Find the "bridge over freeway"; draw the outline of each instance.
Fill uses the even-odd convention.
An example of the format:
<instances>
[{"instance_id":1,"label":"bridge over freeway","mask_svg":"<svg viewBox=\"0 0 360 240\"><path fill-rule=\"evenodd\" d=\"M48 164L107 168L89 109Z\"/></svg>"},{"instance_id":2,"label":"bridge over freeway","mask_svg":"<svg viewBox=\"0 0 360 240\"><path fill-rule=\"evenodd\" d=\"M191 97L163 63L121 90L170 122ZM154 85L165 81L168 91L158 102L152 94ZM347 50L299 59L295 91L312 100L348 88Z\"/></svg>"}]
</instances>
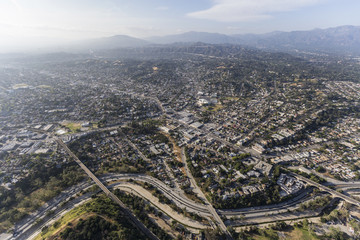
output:
<instances>
[{"instance_id":1,"label":"bridge over freeway","mask_svg":"<svg viewBox=\"0 0 360 240\"><path fill-rule=\"evenodd\" d=\"M67 146L61 139L57 138L56 140L57 142L73 159L86 173L100 188L102 191L122 208L124 213L125 213L134 225L140 230L150 239L155 240L159 240L157 236L155 235L140 222L131 212L119 198L115 195L94 175L78 158Z\"/></svg>"},{"instance_id":2,"label":"bridge over freeway","mask_svg":"<svg viewBox=\"0 0 360 240\"><path fill-rule=\"evenodd\" d=\"M341 193L337 191L323 185L313 181L300 175L295 173L291 173L291 175L311 185L315 186L324 191L328 192L333 195L342 199L350 203L355 205L360 206L360 201L357 200L351 197Z\"/></svg>"}]
</instances>

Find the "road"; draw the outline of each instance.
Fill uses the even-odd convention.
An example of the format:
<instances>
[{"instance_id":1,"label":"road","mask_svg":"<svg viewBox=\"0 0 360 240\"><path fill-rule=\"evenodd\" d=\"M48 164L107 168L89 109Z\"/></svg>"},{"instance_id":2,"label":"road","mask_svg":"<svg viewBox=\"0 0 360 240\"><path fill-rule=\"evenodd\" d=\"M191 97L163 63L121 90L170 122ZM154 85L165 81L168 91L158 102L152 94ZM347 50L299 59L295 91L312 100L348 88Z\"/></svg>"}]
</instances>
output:
<instances>
[{"instance_id":1,"label":"road","mask_svg":"<svg viewBox=\"0 0 360 240\"><path fill-rule=\"evenodd\" d=\"M120 189L122 191L128 192L132 194L136 195L148 201L158 209L159 209L176 221L184 225L194 229L201 229L205 230L211 227L207 224L204 224L201 222L196 221L181 214L172 209L169 205L160 202L158 198L156 197L150 192L138 185L128 182L119 182L112 185L108 186L116 189Z\"/></svg>"},{"instance_id":2,"label":"road","mask_svg":"<svg viewBox=\"0 0 360 240\"><path fill-rule=\"evenodd\" d=\"M215 209L212 205L208 200L202 191L198 186L189 169L186 160L185 149L186 148L182 147L181 152L181 157L184 164L186 173L189 178L191 183L198 193L198 195L205 203L209 211L212 215L214 219L216 224L220 229L226 236L227 239L233 239L230 233L227 229L226 226L218 214Z\"/></svg>"},{"instance_id":3,"label":"road","mask_svg":"<svg viewBox=\"0 0 360 240\"><path fill-rule=\"evenodd\" d=\"M131 220L133 224L149 238L155 240L159 239L158 238L138 220L118 197L111 192L109 190L88 168L81 162L78 158L67 146L61 139L57 138L56 139L57 143L61 146L86 173L101 189L104 193L120 206L129 219Z\"/></svg>"},{"instance_id":4,"label":"road","mask_svg":"<svg viewBox=\"0 0 360 240\"><path fill-rule=\"evenodd\" d=\"M36 212L31 215L20 222L16 224L16 229L17 235L15 239L28 239L29 236L35 236L33 232L41 230L51 219L58 219L46 215L49 211L54 210L56 216L73 208L83 200L90 199L93 193L88 193L79 197L78 194L83 191L92 186L92 182L85 181L63 191L59 196L48 202ZM147 175L122 173L123 174L110 174L100 177L101 181L105 182L124 181L122 182L116 182L110 185L109 188L127 185L127 189L121 189L128 192L135 191L143 198L153 202L154 197L150 193L146 194L147 190L143 189L139 192L140 186L132 188L133 185L129 185L125 181L131 179L137 181L146 182L158 189L168 198L173 200L176 205L181 208L186 208L186 211L191 212L206 217L212 216L207 207L202 204L194 202L157 179ZM217 210L220 215L228 217L233 217L237 218L243 216L252 222L242 222L242 224L254 224L263 222L267 214L273 216L272 219L281 220L285 220L292 216L286 216L288 208L293 208L307 200L306 196L308 192L305 191L297 197L288 201L278 204L266 206L262 206L249 208L235 209ZM173 219L177 219L179 222L194 228L201 228L198 224L187 220L178 216L175 216L165 208L161 209ZM34 224L37 219L44 219L45 223L41 225ZM72 197L75 198L65 205L61 204ZM297 215L308 217L308 215L300 214Z\"/></svg>"},{"instance_id":5,"label":"road","mask_svg":"<svg viewBox=\"0 0 360 240\"><path fill-rule=\"evenodd\" d=\"M120 129L120 133L124 140L138 153L143 160L149 163L153 162L150 160L152 159L147 158L142 152ZM165 169L168 175L178 191L182 193L183 192L173 174L173 173L166 162L161 160L165 167ZM121 148L117 142L112 138L110 139Z\"/></svg>"},{"instance_id":6,"label":"road","mask_svg":"<svg viewBox=\"0 0 360 240\"><path fill-rule=\"evenodd\" d=\"M110 174L109 176L105 176L101 178L104 181L128 180L131 179L137 181L146 182L152 185L156 188L163 192L165 196L172 200L175 204L181 208L185 207L187 211L197 213L202 216L211 216L211 215L206 205L195 202L189 199L185 196L180 194L172 188L171 188L159 180L150 176L141 174L135 174ZM309 188L294 198L282 203L272 205L253 207L249 208L231 209L221 209L217 210L218 214L226 216L239 216L242 214L250 214L258 212L262 212L277 211L292 206L299 204L305 201L307 194L312 191Z\"/></svg>"},{"instance_id":7,"label":"road","mask_svg":"<svg viewBox=\"0 0 360 240\"><path fill-rule=\"evenodd\" d=\"M241 220L241 225L254 224L275 221L292 219L313 216L319 214L319 212L300 212L294 211L299 208L299 205L312 200L317 196L306 197L311 190L308 189L294 199L279 204L239 209L216 210L220 213L219 214L228 218L233 218L231 217L239 218L243 217L245 220ZM119 188L124 191L135 193L139 196L147 200L170 216L172 218L192 228L202 229L206 226L188 219L180 216L167 206L167 205L159 203L158 199L145 189L140 186L127 182L118 182L108 186L110 187ZM229 222L228 225L239 225L235 222ZM192 211L197 212L196 207ZM187 211L191 210L187 207ZM200 209L198 213L202 212Z\"/></svg>"},{"instance_id":8,"label":"road","mask_svg":"<svg viewBox=\"0 0 360 240\"><path fill-rule=\"evenodd\" d=\"M228 239L232 239L232 238L219 214L227 217L243 215L248 218L261 218L267 213L272 212L274 213L284 211L290 208L295 208L298 203L304 199L306 194L298 199L285 203L274 206L261 206L261 207L233 210L215 210L204 194L198 186L196 182L188 168L185 157L184 148L182 148L181 154L184 164L186 172L194 189L206 204L200 204L190 200L180 192L172 189L159 180L143 175L126 175L118 176L118 179L126 179L133 178L140 181L147 182L154 186L158 189L163 192L165 196L174 201L180 207L185 207L187 211L196 213L202 216L212 216L218 227L226 234ZM151 239L158 239L155 235L148 230L131 212L88 168L76 157L61 139L57 138L56 140L61 147L72 157L87 174L105 193L108 196L122 207L133 223ZM360 206L360 202L350 197L296 174L292 175L309 184L317 187L324 191L328 192L353 204ZM217 136L206 129L202 129L203 132L215 139L223 143L236 149L240 152L249 152L250 150L235 145ZM135 94L136 96L153 100L158 104L165 116L186 126L192 128L192 126L180 122L175 118L166 114L161 102L155 97L150 97ZM345 189L360 187L360 183L348 183L350 184L345 183L337 184L337 187ZM150 161L128 138L127 140L132 147L137 150L140 156L146 161ZM120 126L115 126L97 130L93 130L93 132L117 129ZM55 207L51 208L46 208L38 213L39 215L43 215ZM18 229L18 231L27 231L25 230L32 226L24 224L23 227ZM114 179L115 176L102 178L105 180L109 180ZM128 185L125 187L134 191L135 187L130 187ZM141 195L138 188L135 188L139 191L137 193ZM142 197L145 197L143 193ZM255 154L251 151L253 155Z\"/></svg>"},{"instance_id":9,"label":"road","mask_svg":"<svg viewBox=\"0 0 360 240\"><path fill-rule=\"evenodd\" d=\"M302 166L291 166L287 168L294 170L298 170L302 172L304 172L308 174L312 174L311 173L320 177L326 180L328 185L334 185L343 184L347 182L342 181L332 178L329 177L325 175L311 169L306 168Z\"/></svg>"},{"instance_id":10,"label":"road","mask_svg":"<svg viewBox=\"0 0 360 240\"><path fill-rule=\"evenodd\" d=\"M41 233L43 227L52 225L53 224L65 214L70 211L74 208L80 205L84 204L90 200L93 193L88 193L76 199L75 199L65 206L57 208L51 216L47 216L43 219L42 224L36 225L36 224L32 226L27 231L20 235L16 237L16 240L34 239L37 235Z\"/></svg>"},{"instance_id":11,"label":"road","mask_svg":"<svg viewBox=\"0 0 360 240\"><path fill-rule=\"evenodd\" d=\"M317 183L301 176L297 174L294 174L296 177L308 183L332 194L333 195L345 200L346 201L353 204L360 206L360 202L350 197L340 193L325 186ZM215 135L210 132L203 129L200 130L215 139L223 143L224 144L232 147L240 152L247 152L251 153L253 157L257 158L261 155L257 153L255 153L249 149L239 147ZM189 125L179 121L179 120L171 116L167 115L165 115L169 118L177 122L182 125L199 130ZM358 188L353 183L351 187L353 187ZM350 186L349 186L345 186L343 187L350 188Z\"/></svg>"},{"instance_id":12,"label":"road","mask_svg":"<svg viewBox=\"0 0 360 240\"><path fill-rule=\"evenodd\" d=\"M38 210L22 220L15 225L14 234L13 238L9 239L15 239L20 240L31 239L30 236L33 236L34 232L40 229L53 219L53 215L48 215L49 211L54 211L54 214L60 214L64 211L69 208L73 208L81 202L90 198L94 193L87 193L81 196L77 196L80 192L86 189L92 185L87 182L83 182L64 191L59 195L55 198L45 204ZM40 220L44 223L39 226L35 223ZM73 198L69 204L61 204Z\"/></svg>"},{"instance_id":13,"label":"road","mask_svg":"<svg viewBox=\"0 0 360 240\"><path fill-rule=\"evenodd\" d=\"M348 202L355 205L360 206L360 202L357 200L351 197L347 196L321 184L315 182L298 174L294 173L291 173L289 174L309 184L317 187L322 190L327 192Z\"/></svg>"},{"instance_id":14,"label":"road","mask_svg":"<svg viewBox=\"0 0 360 240\"><path fill-rule=\"evenodd\" d=\"M310 199L312 199L312 197L306 197L308 194L312 192L312 189L304 189L300 194L293 198L281 203L277 204L262 206L244 208L236 209L226 209L218 210L219 214L229 217L235 216L234 217L241 215L241 214L248 215L256 213L265 215L267 213L271 213L271 211L275 211L286 210L291 207L293 207L302 203Z\"/></svg>"},{"instance_id":15,"label":"road","mask_svg":"<svg viewBox=\"0 0 360 240\"><path fill-rule=\"evenodd\" d=\"M39 233L43 227L48 225L59 219L64 214L79 205L90 199L97 192L90 192L80 196L77 194L79 194L93 185L93 182L85 181L63 191L59 196L48 202L38 210L22 221L16 224L15 234L16 235L8 239L13 240L19 240L32 239ZM167 215L181 223L195 229L206 229L205 225L191 220L179 214L174 216L174 211L170 212L165 210L172 209L166 205L167 208L162 209ZM141 175L137 176L134 174L126 175L128 174L116 174L99 178L104 181L126 180L133 179L146 182L149 182L148 176L141 177ZM111 188L123 187L129 182L118 182L108 186ZM133 191L138 191L139 186L131 188L127 185L127 189L122 188L122 190L133 193ZM155 197L150 198L149 196L144 195L142 197L150 201ZM191 206L186 207L188 211L190 208L196 209L196 206ZM38 219L42 219L42 224L36 224ZM54 211L54 214L50 215L46 214L50 211ZM193 211L194 213L202 210L200 209ZM156 182L152 181L152 185ZM149 195L153 196L150 192ZM208 210L204 208L206 212Z\"/></svg>"},{"instance_id":16,"label":"road","mask_svg":"<svg viewBox=\"0 0 360 240\"><path fill-rule=\"evenodd\" d=\"M119 90L118 91L118 92L131 95L134 96L144 99L149 99L155 101L156 103L163 113L165 112L165 110L160 100L155 96L146 96L143 94L131 93Z\"/></svg>"},{"instance_id":17,"label":"road","mask_svg":"<svg viewBox=\"0 0 360 240\"><path fill-rule=\"evenodd\" d=\"M195 213L198 213L202 216L211 216L206 206L202 204L193 201L189 199L185 196L174 189L168 186L159 180L150 176L139 174L113 174L109 176L102 178L106 181L124 180L128 180L130 179L143 182L147 182L163 193L166 197L174 202L178 207L182 208L186 208L187 211Z\"/></svg>"},{"instance_id":18,"label":"road","mask_svg":"<svg viewBox=\"0 0 360 240\"><path fill-rule=\"evenodd\" d=\"M350 182L348 183L338 184L334 186L336 189L340 189L344 191L346 190L353 189L360 189L360 183L356 182Z\"/></svg>"},{"instance_id":19,"label":"road","mask_svg":"<svg viewBox=\"0 0 360 240\"><path fill-rule=\"evenodd\" d=\"M197 184L187 166L184 151L182 148L182 156L184 163L186 172L194 188L206 203L205 206L191 201L179 193L175 194L173 190L166 189L165 184L160 181L158 182L147 179L145 180L155 186L165 194L168 198L173 200L181 206L185 206L188 211L196 212L203 216L209 216L209 214L213 217L216 223L229 239L231 239L231 235L227 230L225 225L218 213L209 202ZM101 182L67 147L60 139L57 139L59 145L63 147L68 153L82 168L95 183L111 198L126 210L124 210L139 228L145 232L151 232L142 225L139 225L138 221L120 200L105 187ZM321 189L339 197L352 203L359 205L359 202L352 198L324 186L316 183L308 179L303 178L302 180ZM245 212L248 216L259 217L266 212L270 210L265 208L260 210ZM243 211L232 211L228 212L222 212L220 213L226 216L235 216L244 213ZM214 138L226 144L234 147L240 151L240 148L208 132L206 134L211 134ZM133 143L135 149L139 152L139 154L144 160L148 160ZM107 128L108 130L117 128L117 126ZM276 211L276 207L272 210ZM281 211L281 208L277 209Z\"/></svg>"},{"instance_id":20,"label":"road","mask_svg":"<svg viewBox=\"0 0 360 240\"><path fill-rule=\"evenodd\" d=\"M257 157L261 157L261 155L259 152L255 151L252 149L244 147L241 147L230 142L214 134L208 130L205 129L205 127L203 127L200 129L183 122L182 122L174 117L169 115L170 114L164 114L166 117L176 122L181 125L191 128L197 131L200 131L206 135L218 141L227 146L229 146L233 148L239 152L237 153L250 153L252 156ZM177 113L175 110L174 113Z\"/></svg>"}]
</instances>

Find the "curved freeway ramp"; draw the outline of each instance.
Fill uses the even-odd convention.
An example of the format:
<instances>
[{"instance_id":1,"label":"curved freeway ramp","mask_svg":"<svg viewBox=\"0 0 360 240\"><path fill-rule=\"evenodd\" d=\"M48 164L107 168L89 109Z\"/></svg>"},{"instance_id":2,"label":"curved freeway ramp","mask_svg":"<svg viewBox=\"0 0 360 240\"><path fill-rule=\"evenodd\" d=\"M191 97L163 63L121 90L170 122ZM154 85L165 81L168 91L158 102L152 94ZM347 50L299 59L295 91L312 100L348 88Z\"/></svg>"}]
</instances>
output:
<instances>
[{"instance_id":1,"label":"curved freeway ramp","mask_svg":"<svg viewBox=\"0 0 360 240\"><path fill-rule=\"evenodd\" d=\"M115 189L119 189L126 192L132 193L141 197L147 200L152 203L155 207L161 210L175 220L182 224L190 227L196 229L206 229L210 227L210 225L204 224L193 220L189 218L185 217L174 210L166 204L161 203L158 199L158 198L153 196L150 192L138 185L133 184L126 182L122 183L119 183L114 186Z\"/></svg>"}]
</instances>

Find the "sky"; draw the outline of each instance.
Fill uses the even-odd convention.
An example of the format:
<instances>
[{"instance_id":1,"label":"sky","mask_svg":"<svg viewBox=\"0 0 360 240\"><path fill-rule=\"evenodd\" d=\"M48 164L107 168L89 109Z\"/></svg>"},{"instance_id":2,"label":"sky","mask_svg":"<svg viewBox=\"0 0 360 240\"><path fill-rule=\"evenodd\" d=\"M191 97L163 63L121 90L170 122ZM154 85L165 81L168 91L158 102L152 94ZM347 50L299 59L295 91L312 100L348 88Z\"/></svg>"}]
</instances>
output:
<instances>
[{"instance_id":1,"label":"sky","mask_svg":"<svg viewBox=\"0 0 360 240\"><path fill-rule=\"evenodd\" d=\"M0 51L6 48L31 46L36 45L41 46L50 43L62 43L84 39L121 35L127 35L142 38L182 33L189 31L216 32L227 34L264 33L275 31L311 30L317 28L326 28L344 25L351 25L360 26L360 0L354 0L0 0Z\"/></svg>"}]
</instances>

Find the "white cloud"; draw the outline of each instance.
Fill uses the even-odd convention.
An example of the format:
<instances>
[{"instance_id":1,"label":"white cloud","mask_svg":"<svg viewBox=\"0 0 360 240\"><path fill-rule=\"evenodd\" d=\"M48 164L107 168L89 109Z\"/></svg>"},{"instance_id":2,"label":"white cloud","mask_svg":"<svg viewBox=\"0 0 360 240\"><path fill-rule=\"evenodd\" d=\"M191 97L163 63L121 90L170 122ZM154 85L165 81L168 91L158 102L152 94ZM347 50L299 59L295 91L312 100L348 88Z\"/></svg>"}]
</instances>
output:
<instances>
[{"instance_id":1,"label":"white cloud","mask_svg":"<svg viewBox=\"0 0 360 240\"><path fill-rule=\"evenodd\" d=\"M266 19L271 18L273 13L291 11L307 6L314 5L324 0L214 0L214 5L210 8L205 10L189 13L188 16L193 18L206 19L218 21L223 22L241 22L262 20Z\"/></svg>"}]
</instances>

